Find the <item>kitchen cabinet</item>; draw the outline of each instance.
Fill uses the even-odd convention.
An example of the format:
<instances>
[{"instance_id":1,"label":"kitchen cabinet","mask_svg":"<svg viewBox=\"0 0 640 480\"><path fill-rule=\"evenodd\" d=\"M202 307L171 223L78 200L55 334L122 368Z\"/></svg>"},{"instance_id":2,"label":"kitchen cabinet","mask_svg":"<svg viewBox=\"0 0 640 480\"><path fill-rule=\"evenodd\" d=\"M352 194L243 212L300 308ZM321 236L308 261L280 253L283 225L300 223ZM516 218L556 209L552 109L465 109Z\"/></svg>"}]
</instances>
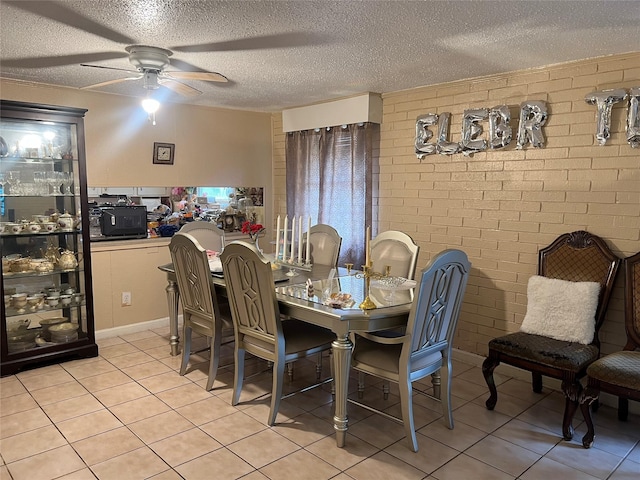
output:
<instances>
[{"instance_id":1,"label":"kitchen cabinet","mask_svg":"<svg viewBox=\"0 0 640 480\"><path fill-rule=\"evenodd\" d=\"M2 257L0 284L4 299L0 309L1 358L0 371L2 376L12 374L24 368L76 358L97 356L98 350L95 340L89 235L84 136L84 109L6 101L1 101L0 136L0 246Z\"/></svg>"}]
</instances>

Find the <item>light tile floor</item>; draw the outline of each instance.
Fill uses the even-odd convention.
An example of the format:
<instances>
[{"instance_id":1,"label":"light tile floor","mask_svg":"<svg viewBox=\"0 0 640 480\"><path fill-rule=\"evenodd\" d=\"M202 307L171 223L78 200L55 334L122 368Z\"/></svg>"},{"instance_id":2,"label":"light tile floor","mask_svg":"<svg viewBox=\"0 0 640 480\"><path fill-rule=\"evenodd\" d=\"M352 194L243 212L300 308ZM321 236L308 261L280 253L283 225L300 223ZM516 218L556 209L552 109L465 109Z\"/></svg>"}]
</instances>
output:
<instances>
[{"instance_id":1,"label":"light tile floor","mask_svg":"<svg viewBox=\"0 0 640 480\"><path fill-rule=\"evenodd\" d=\"M350 427L345 449L336 448L333 432L331 395L327 386L283 400L275 427L266 427L271 379L264 363L255 359L247 364L256 375L246 381L240 405L231 407L232 367L222 368L212 392L205 392L207 357L196 356L187 376L178 376L179 358L169 356L168 333L164 328L100 341L100 356L26 371L1 379L0 480L42 480L233 479L366 479L547 479L640 479L640 417L632 415L627 423L617 421L615 409L604 406L594 415L597 428L595 446L587 451L578 443L585 431L580 414L575 420L576 434L572 442L561 441L560 428L564 402L561 393L546 389L540 394L533 393L528 382L497 375L499 397L495 412L484 408L487 390L479 367L454 362L453 398L455 429L445 428L438 402L417 394L414 400L420 452L412 453L407 447L402 426L350 404ZM366 386L365 400L399 416L397 388L386 402L377 383ZM315 378L315 364L307 360L296 363L294 382L286 388L300 387ZM232 351L227 346L221 363L231 363ZM428 389L426 382L417 388Z\"/></svg>"}]
</instances>

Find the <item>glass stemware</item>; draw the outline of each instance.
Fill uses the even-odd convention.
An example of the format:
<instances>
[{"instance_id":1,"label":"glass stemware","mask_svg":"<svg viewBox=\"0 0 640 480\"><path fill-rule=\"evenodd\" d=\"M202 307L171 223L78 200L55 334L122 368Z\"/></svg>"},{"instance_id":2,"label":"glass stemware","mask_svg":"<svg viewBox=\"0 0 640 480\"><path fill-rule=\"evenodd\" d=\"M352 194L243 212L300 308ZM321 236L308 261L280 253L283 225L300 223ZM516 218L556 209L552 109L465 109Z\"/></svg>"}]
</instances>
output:
<instances>
[{"instance_id":1,"label":"glass stemware","mask_svg":"<svg viewBox=\"0 0 640 480\"><path fill-rule=\"evenodd\" d=\"M20 182L20 171L6 171L5 181L9 188L9 193L13 195L18 193L17 188Z\"/></svg>"},{"instance_id":2,"label":"glass stemware","mask_svg":"<svg viewBox=\"0 0 640 480\"><path fill-rule=\"evenodd\" d=\"M71 185L73 184L73 177L71 172L60 172L62 179L63 194L66 195L73 195L73 193L71 189ZM256 247L257 245L257 239L256 241Z\"/></svg>"},{"instance_id":3,"label":"glass stemware","mask_svg":"<svg viewBox=\"0 0 640 480\"><path fill-rule=\"evenodd\" d=\"M60 194L60 189L61 183L59 175L58 176L59 172L53 171L49 171L46 176L48 184L51 190L50 193L51 196L55 196Z\"/></svg>"},{"instance_id":4,"label":"glass stemware","mask_svg":"<svg viewBox=\"0 0 640 480\"><path fill-rule=\"evenodd\" d=\"M38 194L44 194L48 193L48 189L46 176L46 172L42 171L35 171L33 174L34 178L34 182L37 187ZM46 188L46 193L44 192Z\"/></svg>"}]
</instances>

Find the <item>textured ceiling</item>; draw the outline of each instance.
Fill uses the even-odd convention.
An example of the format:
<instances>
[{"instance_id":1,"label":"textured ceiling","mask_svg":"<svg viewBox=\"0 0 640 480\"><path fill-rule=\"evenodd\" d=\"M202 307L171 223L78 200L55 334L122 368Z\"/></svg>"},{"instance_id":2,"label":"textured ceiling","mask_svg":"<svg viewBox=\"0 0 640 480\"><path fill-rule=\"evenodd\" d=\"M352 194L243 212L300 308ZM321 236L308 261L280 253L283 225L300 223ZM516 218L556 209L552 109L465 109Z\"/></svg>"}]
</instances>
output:
<instances>
[{"instance_id":1,"label":"textured ceiling","mask_svg":"<svg viewBox=\"0 0 640 480\"><path fill-rule=\"evenodd\" d=\"M81 87L128 76L124 71L82 67L80 62L133 70L124 48L131 44L143 44L172 49L174 62L168 69L196 69L223 73L230 81L225 84L192 80L184 82L204 93L187 99L167 90L168 101L270 112L366 92L384 93L420 86L606 55L640 50L640 1L518 1L375 1L371 0L311 1L83 0L37 2L0 0L0 76L71 87ZM99 91L139 97L145 96L142 79L101 87Z\"/></svg>"}]
</instances>

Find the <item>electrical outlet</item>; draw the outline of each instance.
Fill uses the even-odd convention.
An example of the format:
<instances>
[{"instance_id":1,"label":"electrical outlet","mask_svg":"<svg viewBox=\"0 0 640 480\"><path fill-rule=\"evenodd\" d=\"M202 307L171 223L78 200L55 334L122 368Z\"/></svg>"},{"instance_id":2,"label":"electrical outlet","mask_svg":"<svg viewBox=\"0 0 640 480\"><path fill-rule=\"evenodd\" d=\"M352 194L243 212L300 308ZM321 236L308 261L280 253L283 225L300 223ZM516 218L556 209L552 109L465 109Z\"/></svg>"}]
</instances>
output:
<instances>
[{"instance_id":1,"label":"electrical outlet","mask_svg":"<svg viewBox=\"0 0 640 480\"><path fill-rule=\"evenodd\" d=\"M122 306L131 306L132 304L132 299L131 292L122 292L122 300L121 302Z\"/></svg>"}]
</instances>

